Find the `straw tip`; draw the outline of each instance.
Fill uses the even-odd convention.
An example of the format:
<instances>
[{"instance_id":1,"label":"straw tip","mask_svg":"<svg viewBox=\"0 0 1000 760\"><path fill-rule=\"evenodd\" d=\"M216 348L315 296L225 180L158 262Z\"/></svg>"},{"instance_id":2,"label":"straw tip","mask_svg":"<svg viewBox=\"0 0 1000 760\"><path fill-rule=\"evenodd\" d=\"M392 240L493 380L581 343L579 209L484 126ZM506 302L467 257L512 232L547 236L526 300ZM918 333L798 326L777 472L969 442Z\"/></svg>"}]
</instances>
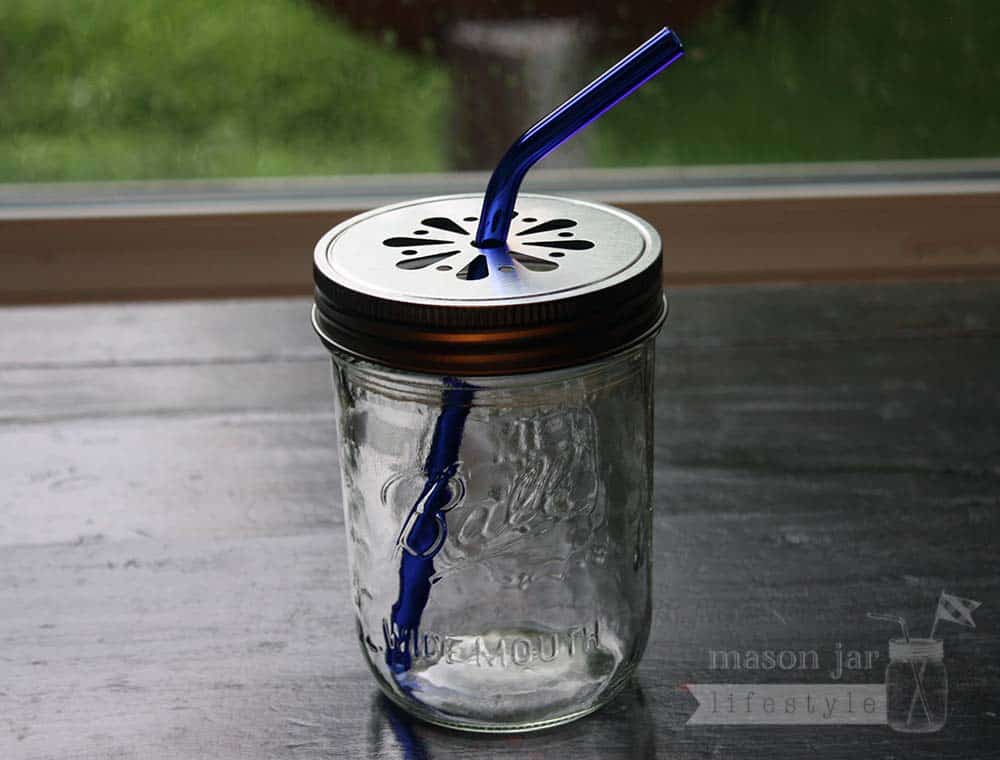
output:
<instances>
[{"instance_id":1,"label":"straw tip","mask_svg":"<svg viewBox=\"0 0 1000 760\"><path fill-rule=\"evenodd\" d=\"M682 54L684 51L684 45L681 39L677 33L669 27L664 26L661 33L665 39L670 39Z\"/></svg>"}]
</instances>

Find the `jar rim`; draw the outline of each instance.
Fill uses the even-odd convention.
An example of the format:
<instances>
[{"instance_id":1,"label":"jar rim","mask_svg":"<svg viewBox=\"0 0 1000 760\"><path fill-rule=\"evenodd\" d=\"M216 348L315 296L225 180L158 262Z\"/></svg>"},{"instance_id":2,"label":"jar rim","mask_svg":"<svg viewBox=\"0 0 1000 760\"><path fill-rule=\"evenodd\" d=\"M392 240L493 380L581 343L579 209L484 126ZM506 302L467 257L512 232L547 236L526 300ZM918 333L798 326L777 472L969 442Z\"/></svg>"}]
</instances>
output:
<instances>
[{"instance_id":1,"label":"jar rim","mask_svg":"<svg viewBox=\"0 0 1000 760\"><path fill-rule=\"evenodd\" d=\"M322 315L317 305L313 304L311 319L313 329L321 339L326 349L334 356L345 356L392 371L404 372L416 376L425 376L438 382L442 375L476 378L524 377L548 374L588 367L627 353L659 334L669 314L669 302L665 294L659 296L661 309L657 319L643 332L627 342L611 347L570 364L523 366L515 371L509 368L493 367L491 371L485 371L480 367L463 367L464 371L449 372L441 368L432 369L406 362L391 363L382 358L339 343L324 332Z\"/></svg>"},{"instance_id":2,"label":"jar rim","mask_svg":"<svg viewBox=\"0 0 1000 760\"><path fill-rule=\"evenodd\" d=\"M527 373L480 376L442 376L393 367L339 348L328 347L337 372L348 373L369 390L400 401L438 404L441 398L442 382L448 377L465 382L476 390L472 407L501 405L505 407L535 406L552 401L552 393L567 392L568 384L584 383L589 394L627 381L636 371L635 358L652 349L651 344L657 335L655 330L640 340L615 352L582 364Z\"/></svg>"},{"instance_id":3,"label":"jar rim","mask_svg":"<svg viewBox=\"0 0 1000 760\"><path fill-rule=\"evenodd\" d=\"M932 660L939 660L943 658L943 639L913 638L909 640L898 638L889 640L889 656L891 661Z\"/></svg>"}]
</instances>

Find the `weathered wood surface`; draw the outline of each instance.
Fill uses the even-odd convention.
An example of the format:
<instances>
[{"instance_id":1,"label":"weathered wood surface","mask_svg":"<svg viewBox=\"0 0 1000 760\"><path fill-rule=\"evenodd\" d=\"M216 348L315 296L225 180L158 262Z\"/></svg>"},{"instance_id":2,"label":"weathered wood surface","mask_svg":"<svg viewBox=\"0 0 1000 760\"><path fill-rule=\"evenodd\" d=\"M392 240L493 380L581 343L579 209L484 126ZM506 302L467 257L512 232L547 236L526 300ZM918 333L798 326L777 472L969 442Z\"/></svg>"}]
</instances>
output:
<instances>
[{"instance_id":1,"label":"weathered wood surface","mask_svg":"<svg viewBox=\"0 0 1000 760\"><path fill-rule=\"evenodd\" d=\"M290 300L5 309L0 312L0 759L129 758L546 757L568 752L577 757L983 758L995 756L1000 736L1000 558L1000 283L715 288L677 291L658 354L654 626L636 684L611 707L571 726L523 737L468 737L407 721L380 699L356 648L341 549L344 540L326 358L309 331L307 301ZM950 717L941 733L915 738L880 727L684 727L694 702L679 686L688 682L830 682L814 673L735 672L710 669L711 649L815 649L830 667L835 644L882 653L873 671L845 675L855 683L881 683L890 630L864 619L866 610L897 611L923 634L941 588L982 601L975 630L943 624L950 683Z\"/></svg>"}]
</instances>

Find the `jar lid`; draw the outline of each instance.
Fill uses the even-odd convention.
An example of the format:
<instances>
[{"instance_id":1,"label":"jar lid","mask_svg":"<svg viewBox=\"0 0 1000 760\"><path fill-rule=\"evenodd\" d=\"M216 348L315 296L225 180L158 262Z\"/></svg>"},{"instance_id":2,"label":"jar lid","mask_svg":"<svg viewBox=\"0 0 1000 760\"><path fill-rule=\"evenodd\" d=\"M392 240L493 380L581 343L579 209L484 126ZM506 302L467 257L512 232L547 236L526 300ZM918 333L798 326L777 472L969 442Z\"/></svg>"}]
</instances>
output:
<instances>
[{"instance_id":1,"label":"jar lid","mask_svg":"<svg viewBox=\"0 0 1000 760\"><path fill-rule=\"evenodd\" d=\"M909 640L901 639L891 639L889 643L889 660L898 661L924 660L928 659L937 660L943 658L943 640L937 639L920 639L914 638Z\"/></svg>"},{"instance_id":2,"label":"jar lid","mask_svg":"<svg viewBox=\"0 0 1000 760\"><path fill-rule=\"evenodd\" d=\"M659 235L648 223L620 209L592 202L523 193L519 196L506 248L481 249L472 245L483 196L476 194L435 197L385 206L354 217L329 230L317 243L314 255L315 303L313 324L326 345L393 367L420 372L462 375L498 375L546 370L586 363L640 341L657 330L667 313L661 283L662 250Z\"/></svg>"}]
</instances>

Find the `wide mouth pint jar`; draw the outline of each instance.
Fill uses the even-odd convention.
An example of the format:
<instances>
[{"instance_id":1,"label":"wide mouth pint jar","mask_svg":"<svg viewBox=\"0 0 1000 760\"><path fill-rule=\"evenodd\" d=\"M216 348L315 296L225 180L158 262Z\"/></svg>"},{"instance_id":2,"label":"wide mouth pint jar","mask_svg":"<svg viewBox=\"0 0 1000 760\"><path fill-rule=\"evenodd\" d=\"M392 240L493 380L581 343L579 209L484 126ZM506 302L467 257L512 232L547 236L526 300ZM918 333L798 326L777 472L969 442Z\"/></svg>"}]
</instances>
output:
<instances>
[{"instance_id":1,"label":"wide mouth pint jar","mask_svg":"<svg viewBox=\"0 0 1000 760\"><path fill-rule=\"evenodd\" d=\"M483 196L472 194L416 200L385 207L352 218L326 233L316 246L314 326L332 355L349 568L360 646L383 692L414 715L437 724L482 731L519 731L555 725L585 715L608 701L630 679L645 646L650 623L654 339L667 313L661 285L661 242L653 227L633 215L598 203L521 193L506 247L478 248L472 242Z\"/></svg>"}]
</instances>

